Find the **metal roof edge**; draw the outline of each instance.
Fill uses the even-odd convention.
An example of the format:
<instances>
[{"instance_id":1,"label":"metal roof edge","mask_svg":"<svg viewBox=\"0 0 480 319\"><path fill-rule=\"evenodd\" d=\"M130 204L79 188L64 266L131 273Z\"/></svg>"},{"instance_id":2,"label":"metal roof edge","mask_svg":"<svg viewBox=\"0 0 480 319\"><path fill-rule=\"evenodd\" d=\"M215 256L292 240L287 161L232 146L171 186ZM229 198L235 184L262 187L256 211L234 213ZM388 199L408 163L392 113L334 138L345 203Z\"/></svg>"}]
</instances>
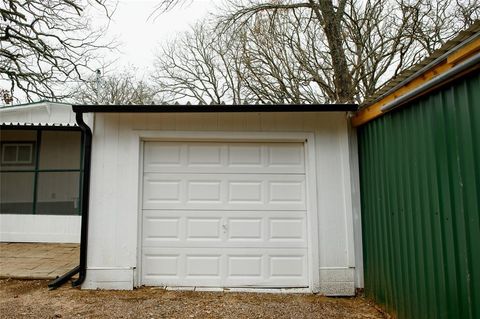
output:
<instances>
[{"instance_id":1,"label":"metal roof edge","mask_svg":"<svg viewBox=\"0 0 480 319\"><path fill-rule=\"evenodd\" d=\"M361 103L358 110L352 117L351 124L356 127L364 124L384 114L389 111L383 106L392 104L401 99L405 95L409 94L409 102L427 93L416 89L416 96L411 96L411 92L419 87L429 87L424 85L466 61L480 52L480 19L466 30L462 31L455 37L447 42L441 47L420 62L393 78L380 88L375 95ZM435 89L447 84L458 77L453 78L443 78L443 83L436 83ZM469 69L463 72L458 76L466 76L470 73L478 69L478 65L474 65Z\"/></svg>"},{"instance_id":2,"label":"metal roof edge","mask_svg":"<svg viewBox=\"0 0 480 319\"><path fill-rule=\"evenodd\" d=\"M424 66L417 70L412 74L403 79L397 84L385 92L364 104L362 102L360 105L361 109L366 106L375 104L387 96L394 93L406 84L419 77L426 72L430 70L448 58L448 56L477 39L480 38L480 33L477 33L463 41L457 45L449 49L438 57L433 59L433 60ZM401 76L403 72L407 72L416 66L420 65L423 61L427 60L438 51L443 48L440 48L427 57L420 62L405 70L397 76L386 82L385 85L386 85L393 80L397 79ZM384 85L378 90L381 90Z\"/></svg>"},{"instance_id":3,"label":"metal roof edge","mask_svg":"<svg viewBox=\"0 0 480 319\"><path fill-rule=\"evenodd\" d=\"M45 106L52 106L54 105L59 106L63 106L67 107L72 105L73 104L67 103L50 101L46 100L41 100L43 101L39 101L31 103L26 103L0 107L0 112L11 112L28 109L31 108L35 108Z\"/></svg>"},{"instance_id":4,"label":"metal roof edge","mask_svg":"<svg viewBox=\"0 0 480 319\"><path fill-rule=\"evenodd\" d=\"M80 130L79 126L75 124L66 123L68 124L60 123L48 123L40 122L36 123L18 122L0 122L0 127L1 129L26 130L36 130L40 129L51 130Z\"/></svg>"},{"instance_id":5,"label":"metal roof edge","mask_svg":"<svg viewBox=\"0 0 480 319\"><path fill-rule=\"evenodd\" d=\"M346 112L355 111L359 108L357 104L279 104L245 105L203 105L181 104L175 104L171 105L72 105L73 112L80 113L226 113L261 112Z\"/></svg>"}]
</instances>

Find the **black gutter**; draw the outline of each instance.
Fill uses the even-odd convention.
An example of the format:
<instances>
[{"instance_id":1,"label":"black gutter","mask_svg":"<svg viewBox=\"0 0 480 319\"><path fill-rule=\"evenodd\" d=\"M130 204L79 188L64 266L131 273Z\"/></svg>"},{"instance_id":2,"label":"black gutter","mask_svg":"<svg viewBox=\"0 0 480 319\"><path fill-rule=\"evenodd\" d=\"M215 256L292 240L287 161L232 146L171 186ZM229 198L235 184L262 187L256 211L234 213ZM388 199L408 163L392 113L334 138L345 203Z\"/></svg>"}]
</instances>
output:
<instances>
[{"instance_id":1,"label":"black gutter","mask_svg":"<svg viewBox=\"0 0 480 319\"><path fill-rule=\"evenodd\" d=\"M51 125L36 125L32 123L18 124L12 123L14 124L8 123L1 123L0 126L0 130L27 130L36 131L40 130L45 131L80 131L80 128L77 126L73 126Z\"/></svg>"},{"instance_id":2,"label":"black gutter","mask_svg":"<svg viewBox=\"0 0 480 319\"><path fill-rule=\"evenodd\" d=\"M84 165L83 178L82 201L82 217L81 228L80 251L80 263L79 278L71 284L75 287L82 285L86 277L87 254L88 242L88 233L89 211L90 180L91 162L92 140L92 132L89 126L84 121L82 112L76 112L76 121L84 134L84 156L83 161Z\"/></svg>"},{"instance_id":3,"label":"black gutter","mask_svg":"<svg viewBox=\"0 0 480 319\"><path fill-rule=\"evenodd\" d=\"M176 105L73 105L73 112L94 113L171 113L230 113L259 112L348 112L355 111L359 108L357 104L294 104L272 105L197 105L185 104L181 105Z\"/></svg>"},{"instance_id":4,"label":"black gutter","mask_svg":"<svg viewBox=\"0 0 480 319\"><path fill-rule=\"evenodd\" d=\"M83 283L86 277L87 254L88 242L89 203L91 159L92 131L84 121L82 112L76 112L76 121L84 136L83 173L83 179L82 200L81 205L82 209L81 220L80 256L80 261L79 265L65 274L48 284L49 289L56 289L66 282L77 273L79 273L79 277L76 281L72 282L72 287L78 287Z\"/></svg>"}]
</instances>

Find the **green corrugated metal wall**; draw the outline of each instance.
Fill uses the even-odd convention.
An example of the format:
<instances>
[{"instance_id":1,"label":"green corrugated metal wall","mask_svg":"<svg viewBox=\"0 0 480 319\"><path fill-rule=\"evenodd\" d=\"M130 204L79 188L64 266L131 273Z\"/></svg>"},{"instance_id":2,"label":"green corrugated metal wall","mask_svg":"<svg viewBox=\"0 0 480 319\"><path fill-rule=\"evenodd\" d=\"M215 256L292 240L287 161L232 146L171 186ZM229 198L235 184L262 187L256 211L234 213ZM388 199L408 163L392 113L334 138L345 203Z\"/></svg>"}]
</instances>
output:
<instances>
[{"instance_id":1,"label":"green corrugated metal wall","mask_svg":"<svg viewBox=\"0 0 480 319\"><path fill-rule=\"evenodd\" d=\"M385 307L387 311L398 318L480 318L480 78L478 74L466 78L362 126L359 130L359 140L365 287L366 295Z\"/></svg>"}]
</instances>

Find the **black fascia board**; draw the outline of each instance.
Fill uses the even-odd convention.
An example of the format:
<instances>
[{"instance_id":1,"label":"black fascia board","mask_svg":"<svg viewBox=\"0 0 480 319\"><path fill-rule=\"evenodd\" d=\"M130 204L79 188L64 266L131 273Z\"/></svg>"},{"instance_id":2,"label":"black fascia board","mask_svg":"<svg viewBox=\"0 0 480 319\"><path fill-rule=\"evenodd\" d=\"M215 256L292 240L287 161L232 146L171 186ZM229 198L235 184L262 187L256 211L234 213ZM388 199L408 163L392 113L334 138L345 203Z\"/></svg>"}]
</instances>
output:
<instances>
[{"instance_id":1,"label":"black fascia board","mask_svg":"<svg viewBox=\"0 0 480 319\"><path fill-rule=\"evenodd\" d=\"M357 104L297 104L245 105L195 105L183 104L181 105L73 105L73 111L83 113L231 113L254 112L346 112L355 111L359 108Z\"/></svg>"},{"instance_id":2,"label":"black fascia board","mask_svg":"<svg viewBox=\"0 0 480 319\"><path fill-rule=\"evenodd\" d=\"M0 130L30 130L37 131L35 130L54 131L81 131L81 129L77 126L72 126L50 125L37 125L33 123L23 124L2 124L4 123L0 124Z\"/></svg>"}]
</instances>

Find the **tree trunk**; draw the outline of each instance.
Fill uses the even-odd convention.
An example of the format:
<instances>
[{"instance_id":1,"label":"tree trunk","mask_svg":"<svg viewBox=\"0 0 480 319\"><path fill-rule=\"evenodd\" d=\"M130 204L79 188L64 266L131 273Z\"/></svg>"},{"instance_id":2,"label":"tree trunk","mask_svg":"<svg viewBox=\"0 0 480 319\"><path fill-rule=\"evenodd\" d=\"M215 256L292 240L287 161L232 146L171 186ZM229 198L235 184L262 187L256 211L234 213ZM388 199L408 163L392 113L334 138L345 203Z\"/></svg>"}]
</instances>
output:
<instances>
[{"instance_id":1,"label":"tree trunk","mask_svg":"<svg viewBox=\"0 0 480 319\"><path fill-rule=\"evenodd\" d=\"M316 15L320 21L328 41L329 51L332 61L334 76L335 89L337 96L337 102L342 103L350 103L354 101L355 92L354 92L352 79L349 71L344 49L343 46L343 37L341 24L344 6L344 1L339 1L339 9L335 11L331 0L319 0L318 4L313 0L309 0L313 7Z\"/></svg>"}]
</instances>

